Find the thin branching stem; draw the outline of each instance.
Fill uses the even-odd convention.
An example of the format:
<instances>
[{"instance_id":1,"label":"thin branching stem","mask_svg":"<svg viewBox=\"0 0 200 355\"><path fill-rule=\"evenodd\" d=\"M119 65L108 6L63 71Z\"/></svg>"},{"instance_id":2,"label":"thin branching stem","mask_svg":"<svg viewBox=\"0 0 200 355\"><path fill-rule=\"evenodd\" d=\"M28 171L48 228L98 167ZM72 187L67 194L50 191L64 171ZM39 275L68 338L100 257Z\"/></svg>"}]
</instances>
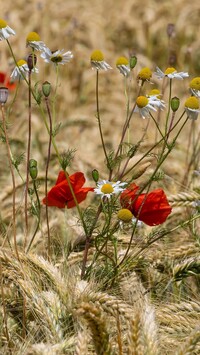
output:
<instances>
[{"instance_id":1,"label":"thin branching stem","mask_svg":"<svg viewBox=\"0 0 200 355\"><path fill-rule=\"evenodd\" d=\"M49 136L48 151L46 164L45 177L45 190L46 202L47 200L47 191L48 173L49 165L51 152L52 134L52 120L48 97L45 97L45 101L49 119ZM47 236L48 244L47 242L48 248L47 246L48 254L48 258L50 261L51 257L51 239L49 223L48 204L47 202L46 207L46 214L47 232Z\"/></svg>"},{"instance_id":2,"label":"thin branching stem","mask_svg":"<svg viewBox=\"0 0 200 355\"><path fill-rule=\"evenodd\" d=\"M26 248L28 232L28 194L29 176L29 162L30 158L31 142L31 134L32 126L31 128L32 122L31 123L32 113L32 102L31 97L32 99L31 90L31 70L29 70L28 77L28 84L29 82L28 89L28 134L27 149L26 168L26 174L25 193L25 234L24 245L24 249Z\"/></svg>"},{"instance_id":3,"label":"thin branching stem","mask_svg":"<svg viewBox=\"0 0 200 355\"><path fill-rule=\"evenodd\" d=\"M105 145L102 129L100 114L99 101L99 70L96 70L96 108L97 112L96 115L98 122L99 131L102 145L103 149L107 164L108 169L110 170L109 158L108 157Z\"/></svg>"},{"instance_id":4,"label":"thin branching stem","mask_svg":"<svg viewBox=\"0 0 200 355\"><path fill-rule=\"evenodd\" d=\"M38 193L36 184L36 180L34 178L33 180L33 185L35 196L36 194L37 204L36 210L37 216L37 225L33 235L26 250L26 254L27 253L29 252L36 235L40 225L40 221L41 209L40 201Z\"/></svg>"},{"instance_id":5,"label":"thin branching stem","mask_svg":"<svg viewBox=\"0 0 200 355\"><path fill-rule=\"evenodd\" d=\"M13 196L12 194L13 200L12 209L13 227L13 235L15 252L18 259L19 260L18 248L17 244L16 229L16 188L14 171L11 157L9 141L7 132L6 123L5 113L3 104L1 104L1 110L2 116L3 126L5 137L7 153L10 171L11 173L13 189Z\"/></svg>"}]
</instances>

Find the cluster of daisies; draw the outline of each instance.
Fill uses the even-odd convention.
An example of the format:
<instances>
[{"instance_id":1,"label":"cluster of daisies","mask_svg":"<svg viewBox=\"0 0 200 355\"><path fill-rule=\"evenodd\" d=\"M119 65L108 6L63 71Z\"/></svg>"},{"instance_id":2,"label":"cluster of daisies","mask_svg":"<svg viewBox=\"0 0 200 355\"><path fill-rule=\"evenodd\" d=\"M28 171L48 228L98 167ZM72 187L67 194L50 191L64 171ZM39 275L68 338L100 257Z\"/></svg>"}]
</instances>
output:
<instances>
[{"instance_id":1,"label":"cluster of daisies","mask_svg":"<svg viewBox=\"0 0 200 355\"><path fill-rule=\"evenodd\" d=\"M73 54L69 51L59 50L52 52L40 38L40 36L35 32L30 32L26 39L26 45L37 51L41 51L41 58L47 63L52 63L56 66L59 64L66 64L73 58ZM139 113L143 119L151 114L151 111L157 111L157 109L163 110L166 106L164 101L161 98L160 92L158 90L154 90L145 96L139 96L136 101L136 106L135 111ZM190 83L191 96L186 100L184 106L187 116L192 119L196 120L200 111L199 109L200 87L200 77L195 77ZM182 80L190 76L187 72L178 72L174 67L167 68L164 72L157 67L156 69L155 76L159 79L167 78L171 80L175 79ZM137 63L137 59L134 55L129 61L126 57L119 57L116 62L116 66L122 75L128 77ZM113 68L104 60L104 54L99 50L95 50L91 55L91 65L93 69L106 71ZM25 79L26 75L30 70L28 63L22 59L17 62L15 67L11 75L11 79L14 80ZM7 25L6 21L0 19L0 40L7 40L11 35L15 35L15 31ZM137 76L138 81L142 87L145 81L151 81L153 72L148 68L142 68ZM34 65L31 70L37 74L38 70Z\"/></svg>"},{"instance_id":2,"label":"cluster of daisies","mask_svg":"<svg viewBox=\"0 0 200 355\"><path fill-rule=\"evenodd\" d=\"M35 32L30 32L26 39L26 45L34 50L41 52L41 56L46 63L53 63L54 65L61 64L63 65L69 62L73 58L73 54L69 51L65 52L64 49L53 52L49 49L43 41L41 41L40 36ZM16 62L16 66L13 71L11 75L11 79L15 80L24 79L30 70L28 63L24 59L20 59L20 60ZM0 19L0 40L8 40L9 37L16 34L14 30L10 28L4 20ZM38 73L38 69L34 66L31 70L33 72Z\"/></svg>"},{"instance_id":3,"label":"cluster of daisies","mask_svg":"<svg viewBox=\"0 0 200 355\"><path fill-rule=\"evenodd\" d=\"M144 96L139 96L136 100L136 106L135 111L140 113L143 119L151 115L151 111L157 111L157 109L163 110L166 106L164 101L161 99L161 95L158 89L152 89L148 95ZM189 119L190 118L196 120L200 111L199 109L200 87L200 77L195 77L189 84L191 96L186 100L184 105L185 111ZM167 78L171 80L175 79L182 80L189 77L189 74L186 72L179 72L173 67L169 67L163 72L160 68L156 67L155 76L159 79L163 79ZM116 62L116 66L119 70L121 74L127 77L130 75L131 71L135 66L137 62L137 58L134 56L129 60L125 57L119 57ZM93 69L100 70L98 69L104 70L113 69L104 59L102 52L96 49L91 56L91 64ZM137 76L138 81L142 87L145 81L151 82L151 79L153 74L151 70L147 67L141 69ZM178 109L178 106L176 104L174 111Z\"/></svg>"}]
</instances>

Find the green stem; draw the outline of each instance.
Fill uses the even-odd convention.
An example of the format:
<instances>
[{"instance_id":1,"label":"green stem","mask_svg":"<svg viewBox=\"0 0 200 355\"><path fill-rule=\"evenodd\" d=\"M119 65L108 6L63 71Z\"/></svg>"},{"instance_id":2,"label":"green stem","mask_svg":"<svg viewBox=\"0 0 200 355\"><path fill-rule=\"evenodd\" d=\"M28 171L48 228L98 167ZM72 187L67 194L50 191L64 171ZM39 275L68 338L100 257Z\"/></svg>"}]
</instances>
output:
<instances>
[{"instance_id":1,"label":"green stem","mask_svg":"<svg viewBox=\"0 0 200 355\"><path fill-rule=\"evenodd\" d=\"M28 195L29 175L29 162L30 158L31 142L31 127L32 123L31 121L32 115L32 111L31 92L31 70L29 70L28 77L28 84L29 82L28 89L29 87L28 94L28 134L27 151L26 170L26 175L25 194L25 231L24 250L26 247L28 232Z\"/></svg>"},{"instance_id":2,"label":"green stem","mask_svg":"<svg viewBox=\"0 0 200 355\"><path fill-rule=\"evenodd\" d=\"M41 207L38 193L36 185L36 181L34 179L33 181L33 186L37 201L38 210L36 209L38 219L37 224L35 231L27 248L26 253L28 253L31 247L36 235L40 225L40 215Z\"/></svg>"},{"instance_id":3,"label":"green stem","mask_svg":"<svg viewBox=\"0 0 200 355\"><path fill-rule=\"evenodd\" d=\"M14 246L17 258L19 260L18 248L17 244L16 227L16 190L15 177L11 158L9 141L7 132L5 116L4 108L4 104L1 104L1 109L3 125L4 132L5 136L7 153L10 171L11 173L13 188L13 203L12 207L13 223L13 230Z\"/></svg>"},{"instance_id":4,"label":"green stem","mask_svg":"<svg viewBox=\"0 0 200 355\"><path fill-rule=\"evenodd\" d=\"M96 107L97 111L96 116L98 121L98 125L100 134L101 141L104 153L107 162L107 166L110 171L110 165L108 156L106 150L103 134L102 129L100 116L99 101L99 88L98 90L99 84L99 72L100 71L96 70Z\"/></svg>"},{"instance_id":5,"label":"green stem","mask_svg":"<svg viewBox=\"0 0 200 355\"><path fill-rule=\"evenodd\" d=\"M45 190L46 202L47 200L47 187L48 175L48 171L50 159L51 150L52 134L52 121L50 109L49 104L48 97L45 97L46 106L49 118L49 139L48 150L46 166L45 177ZM50 261L51 255L51 238L49 224L48 205L47 203L46 206L46 215L47 229L48 247L48 258Z\"/></svg>"}]
</instances>

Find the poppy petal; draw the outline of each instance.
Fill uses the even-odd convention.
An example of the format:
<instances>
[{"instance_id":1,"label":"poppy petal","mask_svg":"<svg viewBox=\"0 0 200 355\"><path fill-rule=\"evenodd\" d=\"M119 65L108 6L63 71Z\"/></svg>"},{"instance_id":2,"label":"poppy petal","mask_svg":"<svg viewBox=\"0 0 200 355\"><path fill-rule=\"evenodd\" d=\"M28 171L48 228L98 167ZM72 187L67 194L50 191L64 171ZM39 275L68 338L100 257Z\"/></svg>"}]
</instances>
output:
<instances>
[{"instance_id":1,"label":"poppy petal","mask_svg":"<svg viewBox=\"0 0 200 355\"><path fill-rule=\"evenodd\" d=\"M76 195L77 202L80 203L86 199L87 195L88 192L90 191L94 191L94 188L82 188ZM67 208L71 208L76 206L74 199L73 199L67 202Z\"/></svg>"},{"instance_id":2,"label":"poppy petal","mask_svg":"<svg viewBox=\"0 0 200 355\"><path fill-rule=\"evenodd\" d=\"M64 171L60 171L56 182L56 185L52 187L52 188L48 193L47 198L44 198L43 201L44 204L48 204L48 206L54 206L59 208L63 208L66 206L69 208L75 207L76 205L72 194ZM71 184L78 203L82 202L86 197L88 192L94 190L94 188L82 188L83 184L84 184L85 180L84 174L81 172L76 172L76 173L70 176L69 177Z\"/></svg>"},{"instance_id":3,"label":"poppy petal","mask_svg":"<svg viewBox=\"0 0 200 355\"><path fill-rule=\"evenodd\" d=\"M156 225L162 224L166 220L172 209L169 204L166 196L163 190L162 189L158 189L146 194L142 194L138 196L132 207L132 212L138 219L151 226Z\"/></svg>"}]
</instances>

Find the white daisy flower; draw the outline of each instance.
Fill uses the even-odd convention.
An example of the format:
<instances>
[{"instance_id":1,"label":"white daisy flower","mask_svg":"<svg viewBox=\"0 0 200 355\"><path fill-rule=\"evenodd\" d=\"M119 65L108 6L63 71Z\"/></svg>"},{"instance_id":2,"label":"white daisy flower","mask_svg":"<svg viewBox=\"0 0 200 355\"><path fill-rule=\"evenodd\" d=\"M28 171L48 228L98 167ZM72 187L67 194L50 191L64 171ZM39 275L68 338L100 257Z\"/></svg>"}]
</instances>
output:
<instances>
[{"instance_id":1,"label":"white daisy flower","mask_svg":"<svg viewBox=\"0 0 200 355\"><path fill-rule=\"evenodd\" d=\"M149 116L151 110L153 111L157 111L157 108L161 109L162 111L165 107L165 103L164 101L159 99L155 96L145 97L147 96L139 96L136 100L136 105L135 112L139 112L143 119L144 119Z\"/></svg>"},{"instance_id":2,"label":"white daisy flower","mask_svg":"<svg viewBox=\"0 0 200 355\"><path fill-rule=\"evenodd\" d=\"M196 120L198 118L198 114L200 113L199 105L199 101L197 97L193 96L190 96L185 102L185 110L187 114L187 116L191 119Z\"/></svg>"},{"instance_id":3,"label":"white daisy flower","mask_svg":"<svg viewBox=\"0 0 200 355\"><path fill-rule=\"evenodd\" d=\"M93 69L100 70L105 70L112 69L112 68L108 63L104 61L104 57L103 53L99 50L95 50L91 55L91 65Z\"/></svg>"},{"instance_id":4,"label":"white daisy flower","mask_svg":"<svg viewBox=\"0 0 200 355\"><path fill-rule=\"evenodd\" d=\"M40 36L35 32L30 32L27 37L26 40L26 45L38 51L45 51L46 47L47 48L44 42L40 40Z\"/></svg>"},{"instance_id":5,"label":"white daisy flower","mask_svg":"<svg viewBox=\"0 0 200 355\"><path fill-rule=\"evenodd\" d=\"M11 36L9 35L14 35L16 34L14 30L10 28L7 24L7 22L2 19L0 19L0 41L3 40L5 40L9 38Z\"/></svg>"},{"instance_id":6,"label":"white daisy flower","mask_svg":"<svg viewBox=\"0 0 200 355\"><path fill-rule=\"evenodd\" d=\"M69 62L73 57L73 55L71 51L68 51L64 53L64 49L55 51L56 52L50 52L52 51L48 48L46 48L44 52L41 55L41 56L47 64L48 63L52 63L55 65L61 64L63 65Z\"/></svg>"},{"instance_id":7,"label":"white daisy flower","mask_svg":"<svg viewBox=\"0 0 200 355\"><path fill-rule=\"evenodd\" d=\"M26 76L29 71L29 69L26 61L24 60L19 60L17 63L17 64L10 76L12 79L13 80L17 80L21 79L23 80L25 76ZM39 73L37 72L39 72L37 68L33 68L31 72Z\"/></svg>"},{"instance_id":8,"label":"white daisy flower","mask_svg":"<svg viewBox=\"0 0 200 355\"><path fill-rule=\"evenodd\" d=\"M137 77L138 80L141 80L142 84L143 83L146 81L150 82L152 76L152 72L150 68L146 67L145 67L141 69L138 74Z\"/></svg>"},{"instance_id":9,"label":"white daisy flower","mask_svg":"<svg viewBox=\"0 0 200 355\"><path fill-rule=\"evenodd\" d=\"M121 182L119 181L115 182L111 182L107 180L102 180L102 181L97 183L97 188L94 189L94 192L99 195L101 195L102 199L104 197L110 198L113 194L117 194L122 192L127 184L126 182Z\"/></svg>"},{"instance_id":10,"label":"white daisy flower","mask_svg":"<svg viewBox=\"0 0 200 355\"><path fill-rule=\"evenodd\" d=\"M126 78L129 75L131 70L130 69L129 62L127 58L125 57L119 57L116 62L116 66L118 70L119 68L120 73L124 75Z\"/></svg>"},{"instance_id":11,"label":"white daisy flower","mask_svg":"<svg viewBox=\"0 0 200 355\"><path fill-rule=\"evenodd\" d=\"M189 74L186 72L177 72L177 70L175 68L171 67L167 68L164 73L161 69L160 70L157 66L156 69L155 75L160 79L164 79L162 78L167 77L171 79L175 78L181 80L182 80L187 77L189 77Z\"/></svg>"},{"instance_id":12,"label":"white daisy flower","mask_svg":"<svg viewBox=\"0 0 200 355\"><path fill-rule=\"evenodd\" d=\"M190 91L191 89L192 94L198 98L200 98L200 77L196 77L192 79L189 85L190 87Z\"/></svg>"}]
</instances>

